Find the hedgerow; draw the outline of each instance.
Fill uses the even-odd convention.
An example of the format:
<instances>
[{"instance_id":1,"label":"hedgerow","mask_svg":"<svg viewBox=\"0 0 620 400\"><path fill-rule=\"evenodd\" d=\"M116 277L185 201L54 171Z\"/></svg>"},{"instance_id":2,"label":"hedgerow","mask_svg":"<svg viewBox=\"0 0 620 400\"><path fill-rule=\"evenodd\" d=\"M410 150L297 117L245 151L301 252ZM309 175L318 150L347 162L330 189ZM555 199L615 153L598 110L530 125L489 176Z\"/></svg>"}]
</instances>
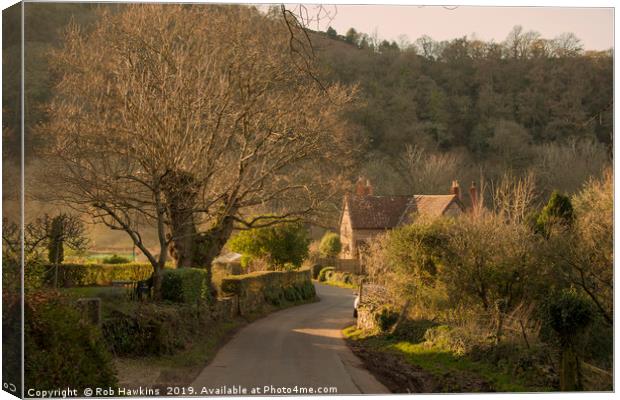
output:
<instances>
[{"instance_id":1,"label":"hedgerow","mask_svg":"<svg viewBox=\"0 0 620 400\"><path fill-rule=\"evenodd\" d=\"M329 274L330 275L335 270L334 267L325 267L323 268L322 268L318 275L318 280L319 282L323 282L327 280Z\"/></svg>"},{"instance_id":2,"label":"hedgerow","mask_svg":"<svg viewBox=\"0 0 620 400\"><path fill-rule=\"evenodd\" d=\"M111 357L100 331L96 326L83 321L77 309L64 297L54 292L32 293L27 295L25 301L24 339L25 343L24 363L25 371L25 384L26 388L43 389L66 387L68 383L72 388L79 389L90 387L107 387L116 385L117 381ZM5 312L19 312L18 306Z\"/></svg>"},{"instance_id":3,"label":"hedgerow","mask_svg":"<svg viewBox=\"0 0 620 400\"><path fill-rule=\"evenodd\" d=\"M173 269L164 271L162 282L161 293L162 299L180 303L192 304L207 303L212 299L211 281L209 271L205 269L187 268Z\"/></svg>"},{"instance_id":4,"label":"hedgerow","mask_svg":"<svg viewBox=\"0 0 620 400\"><path fill-rule=\"evenodd\" d=\"M249 274L225 277L222 282L221 286L224 293L239 295L241 300L253 297L262 298L267 303L275 306L279 306L288 302L295 302L314 298L315 294L315 289L310 279L309 271L262 271Z\"/></svg>"},{"instance_id":5,"label":"hedgerow","mask_svg":"<svg viewBox=\"0 0 620 400\"><path fill-rule=\"evenodd\" d=\"M153 268L150 264L140 263L127 263L125 264L62 264L58 266L58 287L64 287L87 286L99 286L108 285L113 281L135 281L147 279L153 273ZM55 281L56 267L52 265L47 265L44 280L48 284L54 284Z\"/></svg>"}]
</instances>

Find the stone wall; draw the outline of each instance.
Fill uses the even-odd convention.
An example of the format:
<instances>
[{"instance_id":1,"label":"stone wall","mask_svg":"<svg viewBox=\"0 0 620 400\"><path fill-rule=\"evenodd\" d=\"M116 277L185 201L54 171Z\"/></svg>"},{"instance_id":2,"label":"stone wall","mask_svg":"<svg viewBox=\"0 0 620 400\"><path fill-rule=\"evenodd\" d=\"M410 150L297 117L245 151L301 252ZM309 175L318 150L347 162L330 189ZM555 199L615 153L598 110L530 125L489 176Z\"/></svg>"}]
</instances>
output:
<instances>
[{"instance_id":1,"label":"stone wall","mask_svg":"<svg viewBox=\"0 0 620 400\"><path fill-rule=\"evenodd\" d=\"M313 299L315 295L314 287L311 281L311 271L306 269L298 271L264 271L223 278L221 286L223 292L229 296L237 296L238 315L246 316L262 312L267 306L279 306L286 303L293 303Z\"/></svg>"},{"instance_id":2,"label":"stone wall","mask_svg":"<svg viewBox=\"0 0 620 400\"><path fill-rule=\"evenodd\" d=\"M212 318L215 320L231 320L235 318L238 314L238 296L228 296L226 297L218 298L211 308Z\"/></svg>"},{"instance_id":3,"label":"stone wall","mask_svg":"<svg viewBox=\"0 0 620 400\"><path fill-rule=\"evenodd\" d=\"M311 300L315 297L315 290L311 280L311 273L309 269L297 271L273 271L257 272L250 274L231 276L224 278L222 282L222 289L225 295L210 304L204 303L208 318L215 321L224 321L233 319L238 316L251 316L270 310L269 307L278 306ZM82 298L77 300L76 304L85 322L89 322L97 325L101 323L101 310L102 306L100 298Z\"/></svg>"},{"instance_id":4,"label":"stone wall","mask_svg":"<svg viewBox=\"0 0 620 400\"><path fill-rule=\"evenodd\" d=\"M373 308L368 306L360 305L358 308L357 324L357 328L359 329L371 331L377 330L378 328L375 318L375 314Z\"/></svg>"},{"instance_id":5,"label":"stone wall","mask_svg":"<svg viewBox=\"0 0 620 400\"><path fill-rule=\"evenodd\" d=\"M377 320L378 315L384 307L389 296L386 288L382 286L374 284L365 284L361 289L362 292L361 301L358 307L358 314L357 325L358 329L369 330L381 330Z\"/></svg>"}]
</instances>

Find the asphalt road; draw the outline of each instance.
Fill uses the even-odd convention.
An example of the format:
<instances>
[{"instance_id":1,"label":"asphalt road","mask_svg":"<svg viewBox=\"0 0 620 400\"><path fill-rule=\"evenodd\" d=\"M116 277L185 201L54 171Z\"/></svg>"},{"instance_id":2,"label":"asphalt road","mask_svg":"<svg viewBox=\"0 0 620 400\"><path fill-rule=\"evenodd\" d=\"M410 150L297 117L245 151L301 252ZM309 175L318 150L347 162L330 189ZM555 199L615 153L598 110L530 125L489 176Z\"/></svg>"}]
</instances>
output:
<instances>
[{"instance_id":1,"label":"asphalt road","mask_svg":"<svg viewBox=\"0 0 620 400\"><path fill-rule=\"evenodd\" d=\"M208 390L245 388L248 394L272 395L277 394L297 395L320 392L333 394L390 393L387 389L365 370L362 363L348 348L341 335L341 329L354 322L352 315L354 295L351 290L315 284L320 301L279 311L254 322L240 330L217 354L213 361L201 372L192 385L198 394L209 395Z\"/></svg>"}]
</instances>

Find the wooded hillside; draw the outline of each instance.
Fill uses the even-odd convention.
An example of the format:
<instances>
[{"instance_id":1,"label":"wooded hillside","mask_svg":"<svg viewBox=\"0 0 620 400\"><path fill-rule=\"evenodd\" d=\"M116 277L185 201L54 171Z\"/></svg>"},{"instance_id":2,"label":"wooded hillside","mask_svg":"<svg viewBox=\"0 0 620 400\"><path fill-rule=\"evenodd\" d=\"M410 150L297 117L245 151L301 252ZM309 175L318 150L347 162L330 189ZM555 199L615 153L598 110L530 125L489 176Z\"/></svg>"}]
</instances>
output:
<instances>
[{"instance_id":1,"label":"wooded hillside","mask_svg":"<svg viewBox=\"0 0 620 400\"><path fill-rule=\"evenodd\" d=\"M408 191L398 183L408 179L408 172L413 166L418 174L431 165L455 176L433 177L434 182L419 182L418 191L445 192L453 178L479 178L481 168L486 178L493 179L508 168L521 172L533 168L545 190L553 187L572 192L583 183L585 175L598 173L602 164L610 159L612 138L613 79L611 50L602 52L587 51L573 34L567 33L553 39L545 39L535 32L526 32L516 25L503 43L487 42L465 37L439 42L425 36L410 44L381 41L351 29L343 36L330 29L316 34L316 48L330 70L332 79L346 83L357 83L361 86L360 107L349 115L367 141L362 171L374 178L380 192ZM563 168L573 163L571 179L559 178L556 168ZM413 151L403 152L406 145L411 145ZM585 158L592 160L590 166L583 163Z\"/></svg>"},{"instance_id":2,"label":"wooded hillside","mask_svg":"<svg viewBox=\"0 0 620 400\"><path fill-rule=\"evenodd\" d=\"M498 180L508 170L520 175L533 172L541 194L547 195L554 189L574 193L590 175L597 175L611 159L613 92L612 51L597 52L585 50L573 34L564 34L555 39L542 38L537 32L527 32L517 25L502 43L486 42L466 37L439 42L425 36L412 43L391 43L350 29L344 36L330 28L325 32L313 32L310 37L331 81L360 85L357 107L348 112L347 118L358 132L358 137L363 146L357 168L348 172L352 183L360 173L370 178L379 194L444 193L454 178L466 184L483 176L489 181ZM26 70L26 136L27 156L36 153L37 145L46 142L45 133L33 128L46 121L45 104L50 100L53 86L59 80L48 71L48 51L60 45L63 31L71 20L86 30L96 18L97 10L105 6L113 10L115 6L63 4L43 6L31 3L26 16ZM10 150L19 145L17 111L18 87L7 82L3 88L5 149ZM18 61L17 47L5 50L3 63L8 66ZM11 47L11 26L5 28L6 47Z\"/></svg>"}]
</instances>

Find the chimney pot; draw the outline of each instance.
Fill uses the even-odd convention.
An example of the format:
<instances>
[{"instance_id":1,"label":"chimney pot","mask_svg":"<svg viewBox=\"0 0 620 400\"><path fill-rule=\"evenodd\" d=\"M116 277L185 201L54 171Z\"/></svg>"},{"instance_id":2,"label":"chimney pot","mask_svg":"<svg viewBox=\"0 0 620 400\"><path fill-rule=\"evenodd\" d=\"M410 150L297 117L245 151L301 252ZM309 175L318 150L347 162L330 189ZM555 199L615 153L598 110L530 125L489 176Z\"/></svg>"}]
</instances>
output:
<instances>
[{"instance_id":1,"label":"chimney pot","mask_svg":"<svg viewBox=\"0 0 620 400\"><path fill-rule=\"evenodd\" d=\"M459 200L461 200L461 196L460 187L458 181L459 180L454 180L453 179L452 184L450 191L451 194L456 195Z\"/></svg>"},{"instance_id":2,"label":"chimney pot","mask_svg":"<svg viewBox=\"0 0 620 400\"><path fill-rule=\"evenodd\" d=\"M373 194L373 189L371 185L369 180L364 178L360 176L357 182L356 183L355 190L355 194L358 196L368 196Z\"/></svg>"},{"instance_id":3,"label":"chimney pot","mask_svg":"<svg viewBox=\"0 0 620 400\"><path fill-rule=\"evenodd\" d=\"M472 206L472 209L476 210L478 205L478 197L476 185L474 181L473 180L470 189L469 189Z\"/></svg>"},{"instance_id":4,"label":"chimney pot","mask_svg":"<svg viewBox=\"0 0 620 400\"><path fill-rule=\"evenodd\" d=\"M373 194L373 188L371 184L369 179L367 179L366 182L366 193L368 196L372 196Z\"/></svg>"}]
</instances>

